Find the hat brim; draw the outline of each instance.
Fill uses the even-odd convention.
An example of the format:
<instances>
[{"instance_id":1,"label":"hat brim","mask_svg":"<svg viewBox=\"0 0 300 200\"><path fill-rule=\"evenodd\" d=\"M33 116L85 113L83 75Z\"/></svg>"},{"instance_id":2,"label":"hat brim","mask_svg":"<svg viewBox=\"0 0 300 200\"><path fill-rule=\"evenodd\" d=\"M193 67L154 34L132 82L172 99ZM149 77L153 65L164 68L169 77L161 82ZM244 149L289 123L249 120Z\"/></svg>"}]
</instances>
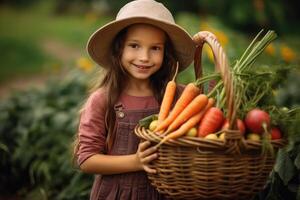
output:
<instances>
[{"instance_id":1,"label":"hat brim","mask_svg":"<svg viewBox=\"0 0 300 200\"><path fill-rule=\"evenodd\" d=\"M119 32L126 27L132 24L141 23L149 24L158 27L163 30L167 33L175 49L175 52L178 59L180 65L179 70L181 71L190 65L194 58L194 53L196 46L188 33L183 29L175 24L173 24L145 17L133 17L125 19L110 22L93 33L89 39L87 45L87 50L92 59L98 64L103 67L106 68L110 67L112 64L110 60L110 51L111 45L114 39Z\"/></svg>"}]
</instances>

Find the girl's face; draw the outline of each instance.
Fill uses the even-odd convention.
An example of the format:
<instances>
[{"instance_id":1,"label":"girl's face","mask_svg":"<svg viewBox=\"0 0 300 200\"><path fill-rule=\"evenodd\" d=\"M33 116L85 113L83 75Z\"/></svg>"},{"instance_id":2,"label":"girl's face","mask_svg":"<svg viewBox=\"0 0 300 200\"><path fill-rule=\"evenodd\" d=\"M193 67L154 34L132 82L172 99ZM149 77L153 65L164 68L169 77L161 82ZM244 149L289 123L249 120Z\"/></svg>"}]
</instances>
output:
<instances>
[{"instance_id":1,"label":"girl's face","mask_svg":"<svg viewBox=\"0 0 300 200\"><path fill-rule=\"evenodd\" d=\"M150 25L142 24L138 24L132 26L128 28L125 38L123 52L121 58L121 63L123 67L127 72L132 80L148 80L150 76L160 69L163 62L165 43L166 37L164 31L160 30L160 29Z\"/></svg>"}]
</instances>

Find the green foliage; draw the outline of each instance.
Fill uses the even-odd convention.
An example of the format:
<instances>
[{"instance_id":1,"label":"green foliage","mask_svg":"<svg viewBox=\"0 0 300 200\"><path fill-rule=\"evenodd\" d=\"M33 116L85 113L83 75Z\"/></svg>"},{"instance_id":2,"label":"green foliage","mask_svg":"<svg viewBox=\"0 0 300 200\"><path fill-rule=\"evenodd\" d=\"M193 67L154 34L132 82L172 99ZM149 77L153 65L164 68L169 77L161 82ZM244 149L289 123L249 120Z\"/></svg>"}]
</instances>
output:
<instances>
[{"instance_id":1,"label":"green foliage","mask_svg":"<svg viewBox=\"0 0 300 200\"><path fill-rule=\"evenodd\" d=\"M23 10L15 10L4 7L0 7L0 58L1 62L0 73L0 83L14 76L22 76L39 72L51 72L61 67L62 60L61 59L64 55L54 58L52 53L47 51L47 44L52 41L57 41L57 43L61 43L61 46L66 46L71 49L74 48L74 52L82 53L84 56L86 43L91 33L95 31L98 27L108 21L111 18L105 15L98 19L96 15L89 18L85 16L66 16L62 17L53 15L49 10L52 4L45 1L35 7L31 7ZM66 58L68 53L69 52L64 52Z\"/></svg>"},{"instance_id":2,"label":"green foliage","mask_svg":"<svg viewBox=\"0 0 300 200\"><path fill-rule=\"evenodd\" d=\"M26 40L20 40L15 38L5 37L0 37L0 48L2 60L1 65L4 67L1 67L0 82L8 79L17 74L21 73L26 76L33 73L40 72L43 70L43 66L48 65L55 60L45 56L47 55L43 53L38 45L31 41Z\"/></svg>"},{"instance_id":3,"label":"green foliage","mask_svg":"<svg viewBox=\"0 0 300 200\"><path fill-rule=\"evenodd\" d=\"M72 165L72 157L71 144L77 128L78 111L80 108L86 89L87 76L82 76L82 72L75 71L66 76L62 81L56 80L50 81L45 89L40 90L34 89L29 91L17 93L6 100L1 102L0 107L0 142L3 148L0 152L0 166L1 170L0 181L0 193L18 193L21 195L40 195L43 193L48 199L86 199L92 182L91 177L82 174L76 171ZM29 194L28 191L36 191Z\"/></svg>"},{"instance_id":4,"label":"green foliage","mask_svg":"<svg viewBox=\"0 0 300 200\"><path fill-rule=\"evenodd\" d=\"M298 67L298 69L293 70L289 73L287 75L285 80L278 80L283 82L279 83L280 85L278 92L278 97L277 102L282 105L292 106L295 105L299 105L300 103L300 94L299 90L300 82L299 76L300 78L300 67Z\"/></svg>"},{"instance_id":5,"label":"green foliage","mask_svg":"<svg viewBox=\"0 0 300 200\"><path fill-rule=\"evenodd\" d=\"M20 9L21 8L22 8L26 7L31 6L37 2L41 0L29 0L31 1L25 0L13 0L5 1L6 0L0 2L0 3L8 5L13 6Z\"/></svg>"},{"instance_id":6,"label":"green foliage","mask_svg":"<svg viewBox=\"0 0 300 200\"><path fill-rule=\"evenodd\" d=\"M295 168L293 160L289 157L288 152L284 151L285 150L280 150L278 153L277 158L278 160L274 168L274 169L278 174L281 178L284 184L285 185L289 184L288 183L293 177L296 171L296 166ZM288 169L290 170L285 170Z\"/></svg>"},{"instance_id":7,"label":"green foliage","mask_svg":"<svg viewBox=\"0 0 300 200\"><path fill-rule=\"evenodd\" d=\"M297 92L289 93L289 87L294 87L299 88L300 86L298 79L291 79L295 74L299 74L299 70L294 70L289 71L284 77L279 72L278 76L281 76L281 78L286 77L285 81L281 80L281 86L276 97L276 103L280 106L284 106L281 110L273 111L276 112L271 114L271 118L276 122L281 125L280 127L284 133L288 133L288 138L289 144L284 148L279 150L277 156L275 165L273 171L270 175L269 180L267 184L265 189L258 195L256 199L276 200L289 199L299 199L300 195L300 181L299 177L300 169L300 132L299 134L300 126L300 114L298 94Z\"/></svg>"}]
</instances>

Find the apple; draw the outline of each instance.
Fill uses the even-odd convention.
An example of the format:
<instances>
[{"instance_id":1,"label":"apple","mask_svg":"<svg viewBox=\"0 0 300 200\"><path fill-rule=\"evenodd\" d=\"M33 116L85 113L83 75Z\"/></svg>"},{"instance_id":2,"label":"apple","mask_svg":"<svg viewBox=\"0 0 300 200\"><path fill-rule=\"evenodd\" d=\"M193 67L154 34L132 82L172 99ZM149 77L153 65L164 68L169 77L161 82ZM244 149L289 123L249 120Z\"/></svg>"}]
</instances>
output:
<instances>
[{"instance_id":1,"label":"apple","mask_svg":"<svg viewBox=\"0 0 300 200\"><path fill-rule=\"evenodd\" d=\"M268 113L260 109L256 108L248 112L245 118L245 124L248 129L252 132L259 134L262 134L264 131L263 126L264 122L268 128L270 125L270 117Z\"/></svg>"},{"instance_id":2,"label":"apple","mask_svg":"<svg viewBox=\"0 0 300 200\"><path fill-rule=\"evenodd\" d=\"M189 130L186 134L188 136L194 137L197 136L197 129L194 127L190 129Z\"/></svg>"},{"instance_id":3,"label":"apple","mask_svg":"<svg viewBox=\"0 0 300 200\"><path fill-rule=\"evenodd\" d=\"M275 127L273 127L272 129L271 127L270 135L271 133L271 138L272 140L281 139L282 138L282 134L279 128Z\"/></svg>"}]
</instances>

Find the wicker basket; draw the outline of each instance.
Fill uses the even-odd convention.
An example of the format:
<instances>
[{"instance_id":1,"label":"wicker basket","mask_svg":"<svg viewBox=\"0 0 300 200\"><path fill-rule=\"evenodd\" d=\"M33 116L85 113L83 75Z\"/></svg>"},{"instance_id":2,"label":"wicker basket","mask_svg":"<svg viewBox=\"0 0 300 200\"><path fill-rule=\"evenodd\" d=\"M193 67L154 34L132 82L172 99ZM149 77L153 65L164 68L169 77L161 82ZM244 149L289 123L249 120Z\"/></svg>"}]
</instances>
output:
<instances>
[{"instance_id":1,"label":"wicker basket","mask_svg":"<svg viewBox=\"0 0 300 200\"><path fill-rule=\"evenodd\" d=\"M170 140L161 145L158 150L159 156L152 164L157 170L158 174L147 174L152 184L161 193L172 199L250 199L259 191L264 187L268 176L273 167L275 160L275 156L261 153L262 147L262 142L246 140L242 137L240 133L234 130L226 130L225 140L211 140L195 137L182 137L175 140ZM216 68L221 74L224 83L228 113L228 117L231 125L235 119L234 96L234 90L226 56L222 48L213 34L205 31L197 33L193 38L198 45L195 55L195 60L194 64L196 77L202 76L201 61L202 48L205 42L211 47L214 54ZM135 134L144 139L154 143L158 143L162 140L162 136L148 130L138 125L135 129ZM285 140L281 139L279 140L272 140L271 143L276 153L278 149L286 144Z\"/></svg>"}]
</instances>

